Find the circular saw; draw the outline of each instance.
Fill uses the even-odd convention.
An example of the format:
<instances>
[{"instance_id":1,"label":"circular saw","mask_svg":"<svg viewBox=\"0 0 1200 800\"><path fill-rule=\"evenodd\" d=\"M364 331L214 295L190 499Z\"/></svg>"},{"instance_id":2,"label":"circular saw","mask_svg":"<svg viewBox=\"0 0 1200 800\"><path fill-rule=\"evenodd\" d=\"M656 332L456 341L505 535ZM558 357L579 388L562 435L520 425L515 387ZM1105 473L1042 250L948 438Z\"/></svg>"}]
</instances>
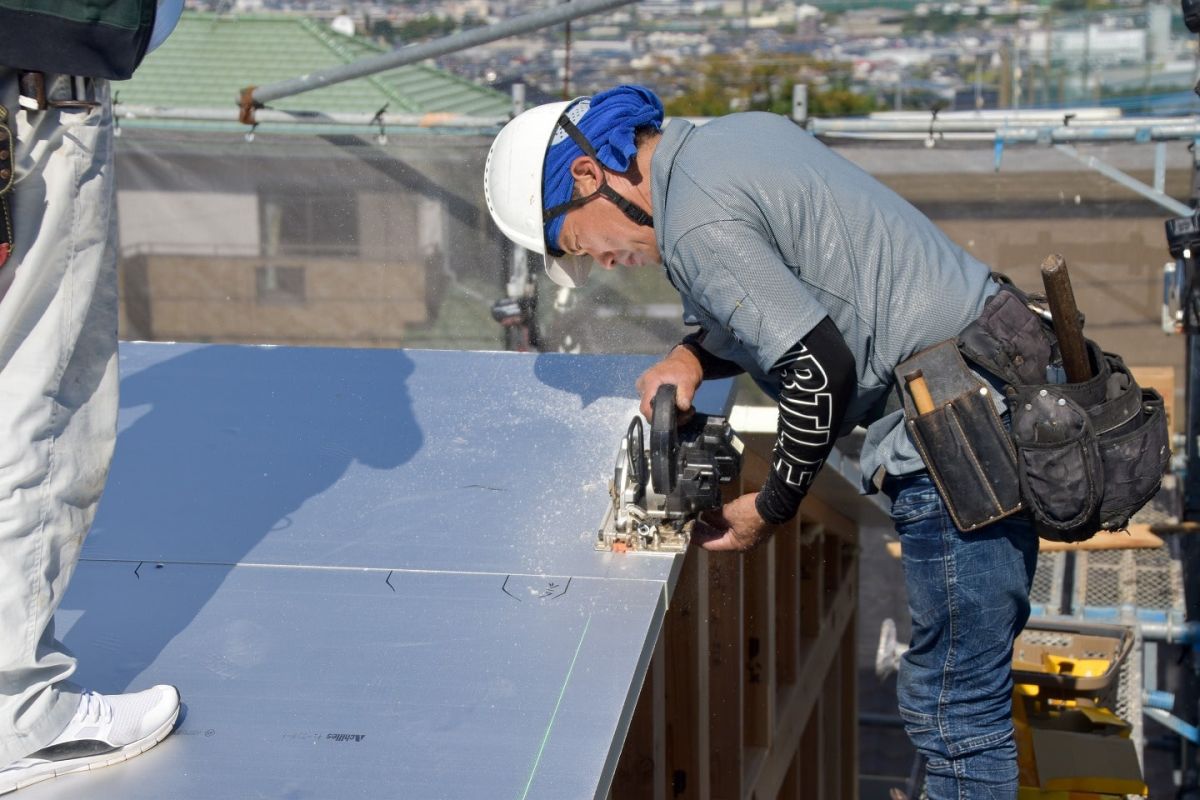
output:
<instances>
[{"instance_id":1,"label":"circular saw","mask_svg":"<svg viewBox=\"0 0 1200 800\"><path fill-rule=\"evenodd\" d=\"M664 383L654 396L648 444L641 416L633 417L619 447L610 492L611 502L597 536L596 550L675 552L683 550L689 542L692 523L701 512L722 506L721 486L730 483L740 474L743 445L724 417L696 413L680 426L676 404L676 386Z\"/></svg>"}]
</instances>

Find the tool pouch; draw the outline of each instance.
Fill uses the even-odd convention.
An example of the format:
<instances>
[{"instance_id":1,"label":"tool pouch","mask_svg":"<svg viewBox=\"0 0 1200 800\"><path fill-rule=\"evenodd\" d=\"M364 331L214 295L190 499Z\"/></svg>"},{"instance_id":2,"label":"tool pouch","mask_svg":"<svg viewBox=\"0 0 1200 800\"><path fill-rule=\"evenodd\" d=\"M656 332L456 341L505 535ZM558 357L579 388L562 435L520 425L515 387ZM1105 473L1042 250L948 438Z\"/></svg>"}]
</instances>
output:
<instances>
[{"instance_id":1,"label":"tool pouch","mask_svg":"<svg viewBox=\"0 0 1200 800\"><path fill-rule=\"evenodd\" d=\"M1085 409L1062 393L1058 385L1017 387L1010 395L1013 440L1018 452L1021 495L1039 527L1056 532L1055 538L1072 541L1085 531L1089 535L1099 527L1099 511L1104 479L1097 438Z\"/></svg>"},{"instance_id":2,"label":"tool pouch","mask_svg":"<svg viewBox=\"0 0 1200 800\"><path fill-rule=\"evenodd\" d=\"M909 432L923 459L956 526L963 531L971 531L1021 510L1020 488L1016 467L1016 452L990 397L992 389L971 372L959 351L955 340L951 339L920 352L896 367L895 373L899 386L904 387L909 376L920 372L928 385L935 409L920 415L910 394L903 391L906 418Z\"/></svg>"},{"instance_id":3,"label":"tool pouch","mask_svg":"<svg viewBox=\"0 0 1200 800\"><path fill-rule=\"evenodd\" d=\"M1051 328L1026 306L1026 298L1016 290L1005 286L987 302L983 315L959 336L959 347L973 362L1005 379L1011 417L1011 436L1016 449L1021 499L1031 514L1041 537L1070 542L1088 539L1099 529L1116 530L1126 527L1131 516L1156 494L1169 459L1168 434L1162 399L1155 391L1138 387L1120 356L1102 351L1093 341L1085 339L1093 377L1080 383L1047 383L1047 368L1055 368L1058 346Z\"/></svg>"}]
</instances>

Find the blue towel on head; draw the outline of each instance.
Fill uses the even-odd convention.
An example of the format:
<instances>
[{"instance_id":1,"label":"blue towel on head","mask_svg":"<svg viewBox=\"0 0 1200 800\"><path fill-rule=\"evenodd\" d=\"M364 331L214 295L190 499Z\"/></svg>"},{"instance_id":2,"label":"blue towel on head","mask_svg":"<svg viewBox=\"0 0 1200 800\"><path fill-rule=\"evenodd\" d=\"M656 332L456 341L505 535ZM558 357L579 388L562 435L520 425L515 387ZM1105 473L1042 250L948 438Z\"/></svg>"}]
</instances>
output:
<instances>
[{"instance_id":1,"label":"blue towel on head","mask_svg":"<svg viewBox=\"0 0 1200 800\"><path fill-rule=\"evenodd\" d=\"M581 101L570 108L567 114L595 149L602 164L616 172L626 172L636 155L635 131L638 127L650 124L659 129L663 120L664 109L658 97L647 88L635 85L621 85ZM570 166L584 152L560 127L556 128L544 161L543 178L543 208L548 209L570 200L573 187ZM546 241L558 249L558 238L565 215L561 214L545 224Z\"/></svg>"}]
</instances>

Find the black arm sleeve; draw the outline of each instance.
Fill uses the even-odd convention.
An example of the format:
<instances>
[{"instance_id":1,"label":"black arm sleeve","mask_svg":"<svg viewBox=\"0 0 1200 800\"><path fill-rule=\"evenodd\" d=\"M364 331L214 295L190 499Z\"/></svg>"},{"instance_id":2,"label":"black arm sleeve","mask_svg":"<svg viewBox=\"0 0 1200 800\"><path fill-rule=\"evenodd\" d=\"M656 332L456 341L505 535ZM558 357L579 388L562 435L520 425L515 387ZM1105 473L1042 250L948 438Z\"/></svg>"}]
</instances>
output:
<instances>
[{"instance_id":1,"label":"black arm sleeve","mask_svg":"<svg viewBox=\"0 0 1200 800\"><path fill-rule=\"evenodd\" d=\"M702 369L704 381L732 377L745 371L734 362L719 358L703 348L702 343L705 332L701 329L685 336L678 346L683 346L693 353L699 361Z\"/></svg>"},{"instance_id":2,"label":"black arm sleeve","mask_svg":"<svg viewBox=\"0 0 1200 800\"><path fill-rule=\"evenodd\" d=\"M780 378L779 418L777 439L773 454L771 473L756 500L756 508L765 521L776 524L786 522L793 517L813 480L833 447L849 404L856 390L856 369L855 360L835 324L827 317L781 358L771 372Z\"/></svg>"}]
</instances>

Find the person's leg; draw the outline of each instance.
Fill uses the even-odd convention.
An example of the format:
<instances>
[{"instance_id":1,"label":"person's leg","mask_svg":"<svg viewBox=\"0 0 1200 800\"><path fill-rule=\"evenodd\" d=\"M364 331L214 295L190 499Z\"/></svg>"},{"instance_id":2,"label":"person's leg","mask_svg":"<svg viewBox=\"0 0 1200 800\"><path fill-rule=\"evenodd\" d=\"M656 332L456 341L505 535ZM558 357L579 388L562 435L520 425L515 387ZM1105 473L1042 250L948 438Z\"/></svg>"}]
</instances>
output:
<instances>
[{"instance_id":1,"label":"person's leg","mask_svg":"<svg viewBox=\"0 0 1200 800\"><path fill-rule=\"evenodd\" d=\"M899 709L912 743L927 760L926 789L931 800L1015 800L1018 791L1016 753L1011 714L1011 663L1013 642L1029 617L1028 595L1036 565L1038 539L1026 517L1014 516L968 534L957 531L929 475L921 475L889 479L887 489L893 500L893 516L900 539L912 624L912 640L899 669L898 690Z\"/></svg>"},{"instance_id":2,"label":"person's leg","mask_svg":"<svg viewBox=\"0 0 1200 800\"><path fill-rule=\"evenodd\" d=\"M53 616L69 582L106 479L115 439L117 406L117 307L111 111L103 81L95 88L104 105L93 110L47 111L32 115L18 110L16 74L0 67L0 100L10 111L9 124L16 136L17 182L11 195L15 238L13 254L0 272L0 693L0 768L46 745L67 727L80 705L79 690L66 680L75 670L75 661L54 637Z\"/></svg>"}]
</instances>

